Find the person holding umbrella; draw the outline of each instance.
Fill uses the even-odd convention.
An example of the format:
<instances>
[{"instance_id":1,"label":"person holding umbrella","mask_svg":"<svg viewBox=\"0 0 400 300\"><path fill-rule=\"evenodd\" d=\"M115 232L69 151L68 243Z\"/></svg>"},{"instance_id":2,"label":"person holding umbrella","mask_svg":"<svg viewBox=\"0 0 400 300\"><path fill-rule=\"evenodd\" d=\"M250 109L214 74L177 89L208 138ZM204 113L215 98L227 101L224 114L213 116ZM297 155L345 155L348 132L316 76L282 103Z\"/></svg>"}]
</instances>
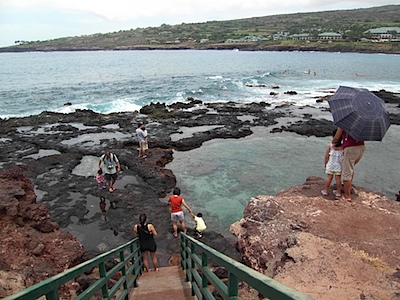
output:
<instances>
[{"instance_id":1,"label":"person holding umbrella","mask_svg":"<svg viewBox=\"0 0 400 300\"><path fill-rule=\"evenodd\" d=\"M390 126L390 119L384 101L366 89L352 87L340 86L332 97L328 101L334 121L334 124L338 126L337 132L333 139L332 143L336 143L341 137L344 151L342 166L342 178L344 186L344 199L351 202L351 191L352 181L354 177L354 167L361 159L365 151L365 146L364 141L381 141Z\"/></svg>"},{"instance_id":2,"label":"person holding umbrella","mask_svg":"<svg viewBox=\"0 0 400 300\"><path fill-rule=\"evenodd\" d=\"M345 132L342 128L338 128L334 137L331 144L335 144L342 140L343 155L342 166L342 172L341 174L343 182L344 188L344 195L343 199L347 201L351 202L351 193L352 183L354 176L354 168L356 164L360 161L365 151L365 145L364 141L356 141L352 136Z\"/></svg>"}]
</instances>

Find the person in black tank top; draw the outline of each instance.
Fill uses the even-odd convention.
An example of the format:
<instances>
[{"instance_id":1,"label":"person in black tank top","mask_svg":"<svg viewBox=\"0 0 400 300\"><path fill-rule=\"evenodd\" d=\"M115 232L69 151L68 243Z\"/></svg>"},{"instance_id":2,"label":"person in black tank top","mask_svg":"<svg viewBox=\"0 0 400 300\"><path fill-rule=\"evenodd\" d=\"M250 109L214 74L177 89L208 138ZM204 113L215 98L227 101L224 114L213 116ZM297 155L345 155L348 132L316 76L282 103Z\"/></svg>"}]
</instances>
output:
<instances>
[{"instance_id":1,"label":"person in black tank top","mask_svg":"<svg viewBox=\"0 0 400 300\"><path fill-rule=\"evenodd\" d=\"M150 254L154 270L154 271L158 271L158 264L156 254L157 246L154 237L157 236L157 231L151 223L146 223L147 218L146 214L141 214L139 218L139 224L134 225L133 231L135 237L139 237L140 246L143 256L143 262L146 273L149 271L148 255Z\"/></svg>"}]
</instances>

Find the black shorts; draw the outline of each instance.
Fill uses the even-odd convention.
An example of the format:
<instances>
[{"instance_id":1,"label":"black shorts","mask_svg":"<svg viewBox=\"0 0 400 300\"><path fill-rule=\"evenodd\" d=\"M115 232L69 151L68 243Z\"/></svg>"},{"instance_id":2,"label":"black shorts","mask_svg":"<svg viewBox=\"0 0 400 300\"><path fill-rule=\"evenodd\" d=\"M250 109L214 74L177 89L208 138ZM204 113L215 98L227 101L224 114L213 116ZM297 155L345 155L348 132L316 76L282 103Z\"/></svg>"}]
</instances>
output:
<instances>
[{"instance_id":1,"label":"black shorts","mask_svg":"<svg viewBox=\"0 0 400 300\"><path fill-rule=\"evenodd\" d=\"M157 246L154 240L155 239L150 239L152 240L148 240L144 241L140 240L140 247L142 252L147 251L152 252L156 252L157 248Z\"/></svg>"},{"instance_id":2,"label":"black shorts","mask_svg":"<svg viewBox=\"0 0 400 300\"><path fill-rule=\"evenodd\" d=\"M112 179L115 180L117 179L117 173L113 174L109 174L105 173L104 177L106 181L111 181Z\"/></svg>"}]
</instances>

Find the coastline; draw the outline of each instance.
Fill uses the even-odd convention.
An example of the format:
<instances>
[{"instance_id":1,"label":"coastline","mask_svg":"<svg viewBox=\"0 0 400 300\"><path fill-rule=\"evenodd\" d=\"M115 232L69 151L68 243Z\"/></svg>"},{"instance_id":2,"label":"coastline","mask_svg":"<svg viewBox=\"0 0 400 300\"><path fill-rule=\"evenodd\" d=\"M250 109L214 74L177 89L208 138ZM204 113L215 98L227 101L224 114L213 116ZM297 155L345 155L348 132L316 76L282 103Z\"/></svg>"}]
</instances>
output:
<instances>
[{"instance_id":1,"label":"coastline","mask_svg":"<svg viewBox=\"0 0 400 300\"><path fill-rule=\"evenodd\" d=\"M257 107L260 115L263 108L262 104L244 105L240 110L231 104L205 104L208 109L220 111L220 116L198 109L189 113L185 111L188 106L194 107L198 105L198 100L187 103L178 103L168 108L163 104L145 106L137 113L118 113L103 115L88 111L79 111L69 114L62 114L46 112L36 116L4 120L0 122L2 147L6 154L1 163L3 169L18 167L23 169L26 176L34 182L38 202L49 206L51 219L59 224L61 228L73 232L89 251L99 251L99 244L102 250L107 250L124 240L132 239L131 230L141 212L145 212L151 220L157 219L156 227L159 232L160 253L165 252L160 259L161 264L167 264L169 259L168 253L179 251L174 246L170 249L169 241L173 241L167 208L159 199L166 196L176 184L176 178L167 167L167 163L173 159L173 150L186 151L201 147L203 142L217 138L238 138L250 135L252 132L246 122L238 120L235 115L243 115ZM123 171L117 181L117 191L113 193L97 190L94 180L98 158L107 148L116 153L121 162ZM146 121L148 129L151 134L151 147L147 160L137 158L136 141L132 128L136 128L136 123ZM169 137L174 133L180 133L180 126L201 126L218 125L215 129L201 132L192 137L174 140ZM260 124L274 124L277 115L268 113L261 117ZM107 212L103 215L97 206L100 196L105 196L107 203ZM228 251L233 248L225 244L221 250ZM223 240L216 232L214 237ZM109 209L112 205L118 209ZM188 118L189 114L195 118Z\"/></svg>"},{"instance_id":2,"label":"coastline","mask_svg":"<svg viewBox=\"0 0 400 300\"><path fill-rule=\"evenodd\" d=\"M132 238L132 226L137 223L139 214L145 212L158 231L157 243L158 247L157 256L161 267L179 262L179 242L173 237L168 208L160 199L168 195L177 182L176 177L167 165L174 159L174 150L185 151L196 149L203 151L202 143L216 139L238 139L252 135L252 126L264 127L277 135L284 131L293 132L306 137L312 135L320 137L329 137L335 125L320 116L330 113L325 109L284 105L273 110L265 110L265 103L238 104L234 103L205 103L193 99L183 103L176 103L172 105L152 104L144 107L138 112L103 115L87 110L79 110L70 114L44 112L39 115L21 118L12 118L0 121L0 142L4 151L0 163L3 170L22 172L32 183L37 204L46 204L51 223L58 223L62 231L69 231L68 238L74 236L85 249L86 256L102 253ZM311 190L308 183L281 191L288 197L296 197L295 189L307 205L300 204L306 211L287 209L289 220L284 224L293 230L305 228L300 216L315 217L322 216L315 207L322 206L321 211L334 208L338 214L343 215L344 208L333 206L331 199L322 199L319 192L323 178L319 178ZM250 249L257 250L251 246L246 250L247 233L239 230L231 238L208 229L202 241L213 248L239 261L245 258L245 263L251 264L251 257L264 257L254 252L245 253ZM116 192L110 193L105 190L98 190L94 177L99 157L107 148L116 153L121 162L123 171L119 175ZM137 157L137 145L133 130L138 122L145 122L151 136L150 148L146 161ZM357 186L357 196L370 214L374 214L373 206L388 210L380 202L388 203L386 198ZM390 93L381 91L381 96L388 102L392 124L400 125L399 97ZM276 259L289 257L296 246L283 243L276 248ZM280 272L281 280L290 286L297 286L284 272ZM243 212L244 222L254 223L248 208ZM285 265L290 266L290 260L276 261L276 271ZM102 212L99 203L100 197L106 197L106 211ZM195 134L183 135L182 127L194 129ZM346 216L358 210L357 206L348 206ZM299 242L298 248L306 236L289 236ZM293 225L291 214L300 214ZM298 199L288 201L285 197L283 203L297 203ZM267 211L260 206L254 213ZM311 219L311 229L318 223ZM271 196L258 196L260 200ZM280 232L271 230L261 230L265 232ZM380 209L376 211L387 217ZM324 259L328 261L328 256L324 253ZM368 227L370 223L361 220ZM236 251L238 243L241 252ZM328 219L320 217L320 222ZM389 243L377 243L384 246ZM338 290L333 288L330 294ZM343 240L347 241L347 234ZM306 257L304 263L310 259Z\"/></svg>"},{"instance_id":3,"label":"coastline","mask_svg":"<svg viewBox=\"0 0 400 300\"><path fill-rule=\"evenodd\" d=\"M189 44L177 45L146 45L120 46L107 48L91 47L72 47L36 46L12 46L0 48L0 53L12 53L35 52L67 52L90 51L143 51L162 50L166 51L171 50L201 50L205 51L209 50L262 51L295 52L330 52L353 53L378 54L400 55L400 50L383 45L359 43L350 43L347 45L334 45L326 44L306 45L308 44L298 45L295 44L291 45L285 44L287 45L274 44L270 45L258 43L215 43L217 44L198 45L194 46Z\"/></svg>"},{"instance_id":4,"label":"coastline","mask_svg":"<svg viewBox=\"0 0 400 300\"><path fill-rule=\"evenodd\" d=\"M161 265L168 264L171 254L179 252L172 236L167 208L159 199L165 197L177 183L175 175L168 168L168 163L173 160L173 150L184 151L199 148L205 142L214 139L237 139L252 135L251 126L275 127L271 132L278 134L283 131L295 132L301 135L329 136L335 127L331 121L310 118L310 109L299 109L290 105L277 108L272 111L264 110L266 103L255 103L238 105L234 103L203 103L194 99L185 103L178 103L168 106L164 104L153 104L143 107L140 112L103 115L88 111L78 110L74 113L64 114L45 112L39 115L22 118L13 118L0 121L1 134L0 139L6 154L1 161L2 169L22 168L27 177L33 181L38 202L46 204L49 208L52 221L59 223L60 227L75 234L89 251L97 252L109 249L122 241L132 239L132 228L141 212L145 212L161 234L159 240ZM123 171L117 181L117 192L113 193L98 190L94 179L98 158L107 148L116 153L121 162ZM146 126L151 134L151 147L147 160L137 158L136 142L132 128L139 122L147 122ZM206 241L219 251L235 255L234 247L221 235L215 232L210 232ZM196 134L178 139L171 139L172 134L181 133L181 127L200 128ZM107 213L102 213L97 207L100 195L107 199ZM391 115L392 124L400 124L400 114ZM387 92L386 98L393 97L391 101L397 102L399 98ZM255 117L251 125L246 118L251 115ZM314 113L320 114L322 110L313 108ZM281 120L285 120L284 125L280 124ZM209 115L209 111L218 112ZM290 120L297 120L292 125ZM209 128L210 124L216 128Z\"/></svg>"},{"instance_id":5,"label":"coastline","mask_svg":"<svg viewBox=\"0 0 400 300\"><path fill-rule=\"evenodd\" d=\"M286 131L306 136L329 137L335 127L332 122L324 119L324 115L329 115L329 111L313 108L298 108L292 105L279 107L271 111L265 109L265 103L238 104L234 103L204 103L194 99L184 103L178 103L168 106L164 104L153 104L143 107L140 112L103 115L86 110L68 114L44 112L40 115L22 118L12 118L1 122L1 147L6 155L1 162L3 169L10 168L18 165L25 166L27 176L34 182L39 201L49 205L52 220L58 222L62 228L72 231L86 239L93 227L82 224L96 224L106 230L107 235L116 243L131 238L131 227L138 218L119 217L119 210L107 210L107 222L103 222L105 217L97 208L97 198L105 193L108 204L114 204L122 210L133 209L131 215L137 215L139 210L144 210L150 215L154 214L154 208L164 220L158 223L167 241L171 237L168 214L163 203L157 200L166 196L177 183L175 175L168 168L168 163L173 160L173 149L181 152L196 149L204 151L201 147L204 142L216 139L239 139L253 134L251 127L258 126L269 128L274 135ZM105 149L110 149L117 154L123 165L123 172L116 185L120 191L112 194L96 190L92 180L96 170L97 159ZM151 138L149 158L144 161L137 157L133 129L138 122L146 122ZM381 91L378 95L386 100L397 114L391 114L391 124L400 124L399 108L395 106L399 101L398 97L390 93ZM173 134L181 134L182 127L193 128L197 133L172 139ZM98 240L90 241L90 249L96 251ZM313 113L320 117L316 119L312 118ZM253 116L253 121L249 121L249 116ZM209 114L210 110L218 114ZM297 120L294 124L291 120Z\"/></svg>"}]
</instances>

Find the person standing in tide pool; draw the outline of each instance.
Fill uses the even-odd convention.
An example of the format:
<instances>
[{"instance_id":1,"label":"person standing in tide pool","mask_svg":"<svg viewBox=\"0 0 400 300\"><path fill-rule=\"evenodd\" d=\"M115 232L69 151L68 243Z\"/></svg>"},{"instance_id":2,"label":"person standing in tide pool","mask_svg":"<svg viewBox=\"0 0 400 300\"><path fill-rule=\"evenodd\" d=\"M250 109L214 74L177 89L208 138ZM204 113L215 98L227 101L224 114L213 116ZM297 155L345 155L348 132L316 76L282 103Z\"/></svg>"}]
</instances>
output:
<instances>
[{"instance_id":1,"label":"person standing in tide pool","mask_svg":"<svg viewBox=\"0 0 400 300\"><path fill-rule=\"evenodd\" d=\"M137 129L136 130L137 139L139 144L139 158L146 158L147 156L146 151L147 153L148 147L148 140L147 135L148 135L144 125L143 124L139 124Z\"/></svg>"},{"instance_id":2,"label":"person standing in tide pool","mask_svg":"<svg viewBox=\"0 0 400 300\"><path fill-rule=\"evenodd\" d=\"M97 173L95 179L98 185L98 189L101 189L106 188L105 181L105 179L101 168L100 168Z\"/></svg>"},{"instance_id":3,"label":"person standing in tide pool","mask_svg":"<svg viewBox=\"0 0 400 300\"><path fill-rule=\"evenodd\" d=\"M182 209L182 205L190 212L188 213L192 213L191 209L189 207L186 203L184 199L180 196L181 192L179 188L177 186L173 191L173 195L169 196L168 203L170 206L171 219L173 228L173 233L174 237L178 237L178 222L179 220L181 226L181 230L185 233L186 233L186 228L184 220L184 214Z\"/></svg>"},{"instance_id":4,"label":"person standing in tide pool","mask_svg":"<svg viewBox=\"0 0 400 300\"><path fill-rule=\"evenodd\" d=\"M114 185L117 179L117 172L121 171L120 163L116 155L110 152L111 151L106 151L100 158L98 163L99 171L101 168L102 163L104 166L104 177L107 182L109 190L109 192L113 192L116 190L115 189Z\"/></svg>"}]
</instances>

